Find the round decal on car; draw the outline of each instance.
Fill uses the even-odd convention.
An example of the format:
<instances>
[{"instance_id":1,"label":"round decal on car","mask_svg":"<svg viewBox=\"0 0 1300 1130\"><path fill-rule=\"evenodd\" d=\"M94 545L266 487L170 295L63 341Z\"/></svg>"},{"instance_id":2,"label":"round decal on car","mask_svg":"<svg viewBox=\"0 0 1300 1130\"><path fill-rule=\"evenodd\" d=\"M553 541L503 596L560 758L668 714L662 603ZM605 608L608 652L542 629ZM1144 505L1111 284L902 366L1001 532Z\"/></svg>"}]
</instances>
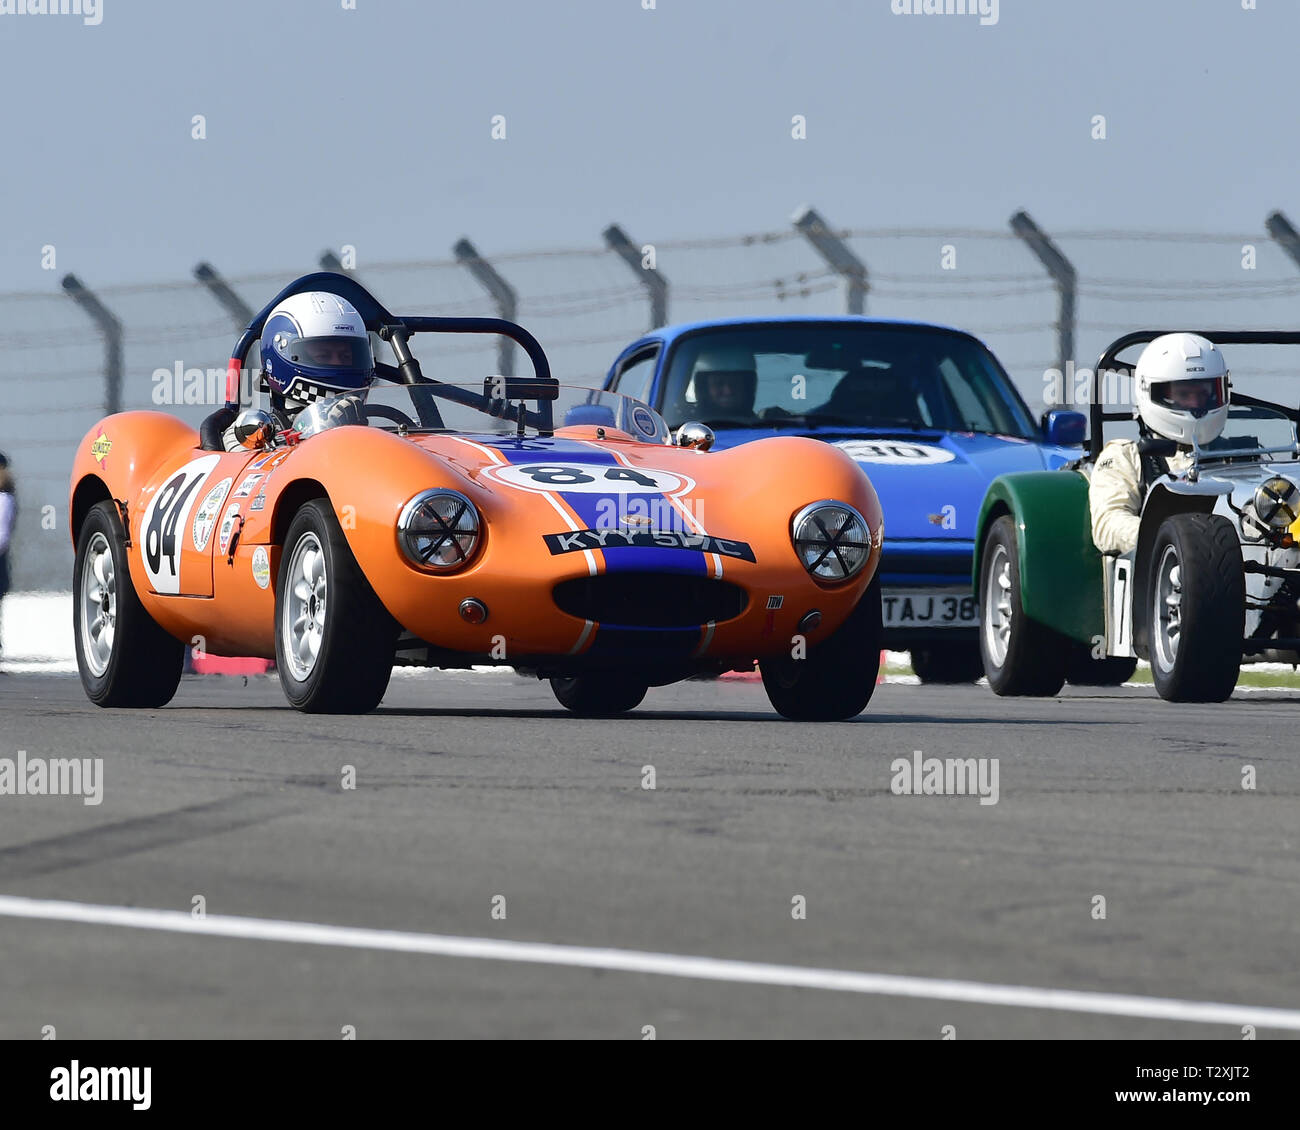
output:
<instances>
[{"instance_id":1,"label":"round decal on car","mask_svg":"<svg viewBox=\"0 0 1300 1130\"><path fill-rule=\"evenodd\" d=\"M901 465L918 465L944 463L955 460L955 454L947 449L929 444L896 439L864 440L841 440L834 444L856 461L860 462Z\"/></svg>"},{"instance_id":2,"label":"round decal on car","mask_svg":"<svg viewBox=\"0 0 1300 1130\"><path fill-rule=\"evenodd\" d=\"M632 418L637 428L645 434L653 437L657 431L654 418L651 412L645 407L638 405L632 409Z\"/></svg>"},{"instance_id":3,"label":"round decal on car","mask_svg":"<svg viewBox=\"0 0 1300 1130\"><path fill-rule=\"evenodd\" d=\"M219 483L205 496L196 513L192 531L192 539L195 549L200 552L204 551L214 528L223 501L233 482L233 478L226 478Z\"/></svg>"},{"instance_id":4,"label":"round decal on car","mask_svg":"<svg viewBox=\"0 0 1300 1130\"><path fill-rule=\"evenodd\" d=\"M264 547L259 546L255 549L252 560L252 576L260 588L265 589L270 585L271 573L268 553Z\"/></svg>"}]
</instances>

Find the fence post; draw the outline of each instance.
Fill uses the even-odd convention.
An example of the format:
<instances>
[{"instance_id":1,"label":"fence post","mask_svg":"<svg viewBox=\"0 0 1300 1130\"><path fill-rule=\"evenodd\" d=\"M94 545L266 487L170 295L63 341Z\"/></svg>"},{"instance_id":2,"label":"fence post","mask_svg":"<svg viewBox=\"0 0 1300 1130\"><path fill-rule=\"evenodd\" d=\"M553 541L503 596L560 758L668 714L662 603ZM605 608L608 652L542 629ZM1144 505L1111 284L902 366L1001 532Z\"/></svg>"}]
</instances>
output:
<instances>
[{"instance_id":1,"label":"fence post","mask_svg":"<svg viewBox=\"0 0 1300 1130\"><path fill-rule=\"evenodd\" d=\"M610 224L602 234L608 248L613 251L630 266L647 292L650 300L651 318L649 329L655 329L666 324L668 319L668 282L657 266L646 266L643 260L643 253L633 243L618 224Z\"/></svg>"},{"instance_id":2,"label":"fence post","mask_svg":"<svg viewBox=\"0 0 1300 1130\"><path fill-rule=\"evenodd\" d=\"M105 346L104 381L105 415L122 411L123 351L123 330L120 320L104 306L97 296L85 287L75 275L69 274L62 279L62 288L88 315L96 324L103 337Z\"/></svg>"},{"instance_id":3,"label":"fence post","mask_svg":"<svg viewBox=\"0 0 1300 1130\"><path fill-rule=\"evenodd\" d=\"M344 267L341 261L333 251L327 249L318 257L318 265L324 270L342 274L350 278L356 279L354 272Z\"/></svg>"},{"instance_id":4,"label":"fence post","mask_svg":"<svg viewBox=\"0 0 1300 1130\"><path fill-rule=\"evenodd\" d=\"M204 261L197 264L193 270L194 277L206 287L235 323L235 328L240 331L247 327L254 317L254 312L232 289L208 262Z\"/></svg>"},{"instance_id":5,"label":"fence post","mask_svg":"<svg viewBox=\"0 0 1300 1130\"><path fill-rule=\"evenodd\" d=\"M1057 349L1058 355L1057 365L1063 376L1067 370L1067 363L1074 359L1074 343L1076 323L1077 274L1074 267L1056 245L1022 209L1011 216L1010 225L1014 233L1025 242L1054 280L1058 291Z\"/></svg>"},{"instance_id":6,"label":"fence post","mask_svg":"<svg viewBox=\"0 0 1300 1130\"><path fill-rule=\"evenodd\" d=\"M1266 219L1266 228L1271 237L1276 241L1296 264L1300 266L1300 234L1283 213L1279 210L1270 214Z\"/></svg>"},{"instance_id":7,"label":"fence post","mask_svg":"<svg viewBox=\"0 0 1300 1130\"><path fill-rule=\"evenodd\" d=\"M452 250L457 260L466 267L493 299L500 318L510 321L516 321L518 304L517 293L492 265L482 257L468 238L462 238L454 244ZM498 336L498 368L501 375L513 375L514 342L509 338Z\"/></svg>"},{"instance_id":8,"label":"fence post","mask_svg":"<svg viewBox=\"0 0 1300 1130\"><path fill-rule=\"evenodd\" d=\"M813 207L806 205L796 210L792 218L795 228L800 231L831 269L843 277L846 285L846 313L859 315L865 313L866 296L869 288L866 266L839 235L835 233Z\"/></svg>"}]
</instances>

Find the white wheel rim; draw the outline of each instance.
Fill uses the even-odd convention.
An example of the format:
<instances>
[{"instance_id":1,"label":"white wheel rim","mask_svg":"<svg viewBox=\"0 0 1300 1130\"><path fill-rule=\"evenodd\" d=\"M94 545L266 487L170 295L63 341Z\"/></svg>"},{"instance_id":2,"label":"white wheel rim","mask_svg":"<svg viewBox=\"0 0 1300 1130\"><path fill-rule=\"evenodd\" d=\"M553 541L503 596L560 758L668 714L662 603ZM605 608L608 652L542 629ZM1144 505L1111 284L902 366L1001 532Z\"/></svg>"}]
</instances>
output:
<instances>
[{"instance_id":1,"label":"white wheel rim","mask_svg":"<svg viewBox=\"0 0 1300 1130\"><path fill-rule=\"evenodd\" d=\"M116 579L111 547L104 534L96 532L92 537L84 560L80 579L81 619L81 634L83 658L91 673L98 678L104 675L112 658L115 635L117 604Z\"/></svg>"},{"instance_id":2,"label":"white wheel rim","mask_svg":"<svg viewBox=\"0 0 1300 1130\"><path fill-rule=\"evenodd\" d=\"M987 653L996 667L1002 667L1005 663L1009 648L1013 623L1011 561L1005 546L998 544L994 549L986 576L982 616L984 640Z\"/></svg>"},{"instance_id":3,"label":"white wheel rim","mask_svg":"<svg viewBox=\"0 0 1300 1130\"><path fill-rule=\"evenodd\" d=\"M292 676L300 683L309 678L316 665L323 638L326 611L327 581L325 560L320 541L314 533L307 532L296 542L286 575L281 628L283 650Z\"/></svg>"},{"instance_id":4,"label":"white wheel rim","mask_svg":"<svg viewBox=\"0 0 1300 1130\"><path fill-rule=\"evenodd\" d=\"M1171 671L1175 663L1181 638L1182 620L1182 594L1181 571L1177 549L1172 544L1165 548L1159 563L1153 613L1154 659L1162 672Z\"/></svg>"}]
</instances>

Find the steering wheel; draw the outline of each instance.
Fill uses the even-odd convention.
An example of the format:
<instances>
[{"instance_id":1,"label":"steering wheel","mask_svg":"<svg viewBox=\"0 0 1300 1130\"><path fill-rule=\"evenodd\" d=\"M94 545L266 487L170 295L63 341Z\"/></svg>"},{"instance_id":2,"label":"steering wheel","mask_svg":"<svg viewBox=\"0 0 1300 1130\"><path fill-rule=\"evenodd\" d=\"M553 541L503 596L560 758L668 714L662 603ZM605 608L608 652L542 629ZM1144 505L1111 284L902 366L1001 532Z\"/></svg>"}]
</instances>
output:
<instances>
[{"instance_id":1,"label":"steering wheel","mask_svg":"<svg viewBox=\"0 0 1300 1130\"><path fill-rule=\"evenodd\" d=\"M419 428L419 423L399 409L386 404L377 404L365 403L363 408L366 419L380 418L389 420L410 428Z\"/></svg>"}]
</instances>

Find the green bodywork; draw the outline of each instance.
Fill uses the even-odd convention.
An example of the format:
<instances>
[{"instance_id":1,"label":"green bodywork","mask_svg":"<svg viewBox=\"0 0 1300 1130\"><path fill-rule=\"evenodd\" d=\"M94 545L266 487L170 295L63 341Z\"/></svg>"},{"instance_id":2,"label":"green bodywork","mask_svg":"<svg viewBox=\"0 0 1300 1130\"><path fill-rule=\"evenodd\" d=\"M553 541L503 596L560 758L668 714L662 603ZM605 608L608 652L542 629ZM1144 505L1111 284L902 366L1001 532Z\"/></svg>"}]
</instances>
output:
<instances>
[{"instance_id":1,"label":"green bodywork","mask_svg":"<svg viewBox=\"0 0 1300 1130\"><path fill-rule=\"evenodd\" d=\"M1091 537L1087 479L1079 472L1061 470L1013 473L1000 476L991 483L983 501L976 530L973 585L975 593L980 594L980 572L985 541L990 526L1002 514L1012 514L1015 523L1022 607L1027 616L1081 643L1090 644L1105 634L1103 599L1103 563Z\"/></svg>"}]
</instances>

